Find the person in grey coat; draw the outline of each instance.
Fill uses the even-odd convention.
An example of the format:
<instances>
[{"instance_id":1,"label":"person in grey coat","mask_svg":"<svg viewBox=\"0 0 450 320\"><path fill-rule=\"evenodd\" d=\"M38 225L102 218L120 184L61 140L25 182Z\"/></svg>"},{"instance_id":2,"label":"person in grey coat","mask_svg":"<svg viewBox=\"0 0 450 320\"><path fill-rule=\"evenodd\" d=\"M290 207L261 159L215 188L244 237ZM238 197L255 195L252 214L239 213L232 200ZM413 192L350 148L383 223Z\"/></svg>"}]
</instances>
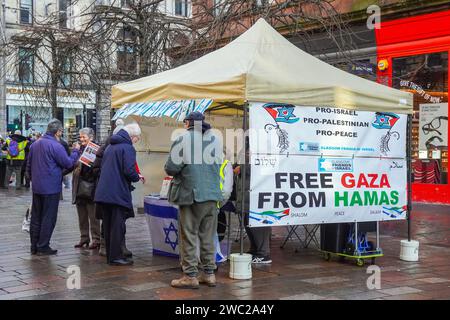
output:
<instances>
[{"instance_id":1,"label":"person in grey coat","mask_svg":"<svg viewBox=\"0 0 450 320\"><path fill-rule=\"evenodd\" d=\"M186 132L173 142L169 156L165 166L165 172L173 177L169 190L168 201L179 206L179 212L178 223L180 243L180 262L183 270L184 276L171 282L172 286L178 288L198 288L200 283L204 283L211 287L216 285L214 272L216 268L215 253L215 243L214 239L217 228L218 202L222 200L222 194L220 188L220 166L222 162L222 143L213 133L209 124L205 122L203 114L195 111L186 117L184 121ZM197 236L200 243L200 261L203 271L197 280L199 272L197 251Z\"/></svg>"}]
</instances>

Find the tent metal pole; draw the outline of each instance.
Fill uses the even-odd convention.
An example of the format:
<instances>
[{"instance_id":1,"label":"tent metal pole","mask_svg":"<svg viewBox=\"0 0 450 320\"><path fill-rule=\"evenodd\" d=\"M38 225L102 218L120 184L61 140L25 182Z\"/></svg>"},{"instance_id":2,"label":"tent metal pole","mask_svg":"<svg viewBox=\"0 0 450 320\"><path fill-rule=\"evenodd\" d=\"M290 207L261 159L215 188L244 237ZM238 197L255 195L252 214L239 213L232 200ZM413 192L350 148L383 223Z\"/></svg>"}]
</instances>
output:
<instances>
[{"instance_id":1,"label":"tent metal pole","mask_svg":"<svg viewBox=\"0 0 450 320\"><path fill-rule=\"evenodd\" d=\"M241 172L242 192L241 214L240 235L240 254L242 255L244 251L243 245L243 232L245 227L244 224L245 211L245 206L246 196L247 190L245 190L246 186L247 172L247 151L248 153L246 140L248 109L248 102L243 105L244 112L243 115L243 129L244 133L243 138L244 147L243 166L241 163L241 168L242 168Z\"/></svg>"},{"instance_id":2,"label":"tent metal pole","mask_svg":"<svg viewBox=\"0 0 450 320\"><path fill-rule=\"evenodd\" d=\"M411 240L411 222L412 200L412 175L411 177L412 171L412 153L411 149L412 135L412 115L408 115L407 130L407 143L406 147L407 155L407 186L408 190L407 199L407 213L408 235L408 242L412 241Z\"/></svg>"}]
</instances>

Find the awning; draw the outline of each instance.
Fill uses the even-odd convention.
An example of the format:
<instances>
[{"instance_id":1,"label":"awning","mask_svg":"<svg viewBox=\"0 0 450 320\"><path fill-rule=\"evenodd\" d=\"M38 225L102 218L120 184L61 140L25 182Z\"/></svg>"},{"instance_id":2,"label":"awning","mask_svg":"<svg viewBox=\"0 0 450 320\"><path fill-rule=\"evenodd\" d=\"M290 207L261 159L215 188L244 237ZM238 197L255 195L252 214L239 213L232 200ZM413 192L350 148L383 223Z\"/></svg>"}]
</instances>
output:
<instances>
[{"instance_id":1,"label":"awning","mask_svg":"<svg viewBox=\"0 0 450 320\"><path fill-rule=\"evenodd\" d=\"M114 115L113 120L116 120L120 118L124 119L132 115L144 117L154 117L152 118L165 117L175 118L179 121L181 121L190 113L196 111L203 113L206 109L210 107L213 101L210 99L203 99L201 100L191 100L171 101L171 100L151 102L141 103L131 103L127 104L123 107Z\"/></svg>"}]
</instances>

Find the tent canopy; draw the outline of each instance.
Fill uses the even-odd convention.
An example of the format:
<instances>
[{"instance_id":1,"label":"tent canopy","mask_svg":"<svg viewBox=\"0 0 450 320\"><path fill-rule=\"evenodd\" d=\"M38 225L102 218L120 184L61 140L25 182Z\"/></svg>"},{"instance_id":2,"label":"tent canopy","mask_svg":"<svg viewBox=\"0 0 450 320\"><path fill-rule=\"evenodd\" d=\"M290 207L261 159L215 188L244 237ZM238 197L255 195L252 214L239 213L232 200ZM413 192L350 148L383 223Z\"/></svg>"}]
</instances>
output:
<instances>
[{"instance_id":1,"label":"tent canopy","mask_svg":"<svg viewBox=\"0 0 450 320\"><path fill-rule=\"evenodd\" d=\"M227 45L194 61L173 69L150 76L113 86L112 91L112 108L120 108L126 104L170 100L211 99L216 103L233 101L239 104L245 101L286 103L302 106L338 107L371 111L387 111L401 113L412 113L413 99L411 93L403 92L345 72L322 61L297 48L274 29L263 19L259 19L251 28Z\"/></svg>"}]
</instances>

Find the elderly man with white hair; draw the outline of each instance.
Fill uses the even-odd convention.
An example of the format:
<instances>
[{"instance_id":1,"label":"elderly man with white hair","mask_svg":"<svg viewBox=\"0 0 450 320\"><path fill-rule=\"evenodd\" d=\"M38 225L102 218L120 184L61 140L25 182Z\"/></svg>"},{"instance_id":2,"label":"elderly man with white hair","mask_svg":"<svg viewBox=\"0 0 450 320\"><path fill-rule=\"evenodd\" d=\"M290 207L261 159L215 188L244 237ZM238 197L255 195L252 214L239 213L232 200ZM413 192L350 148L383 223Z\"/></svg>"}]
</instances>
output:
<instances>
[{"instance_id":1,"label":"elderly man with white hair","mask_svg":"<svg viewBox=\"0 0 450 320\"><path fill-rule=\"evenodd\" d=\"M125 234L125 220L130 216L134 216L131 193L133 189L132 183L140 181L140 176L136 168L136 152L133 145L140 140L141 130L138 124L132 123L125 126L111 137L110 145L106 149L104 153L101 166L102 168L96 190L94 200L101 208L102 213L107 261L108 264L120 266L133 264L132 260L125 257L121 248Z\"/></svg>"}]
</instances>

